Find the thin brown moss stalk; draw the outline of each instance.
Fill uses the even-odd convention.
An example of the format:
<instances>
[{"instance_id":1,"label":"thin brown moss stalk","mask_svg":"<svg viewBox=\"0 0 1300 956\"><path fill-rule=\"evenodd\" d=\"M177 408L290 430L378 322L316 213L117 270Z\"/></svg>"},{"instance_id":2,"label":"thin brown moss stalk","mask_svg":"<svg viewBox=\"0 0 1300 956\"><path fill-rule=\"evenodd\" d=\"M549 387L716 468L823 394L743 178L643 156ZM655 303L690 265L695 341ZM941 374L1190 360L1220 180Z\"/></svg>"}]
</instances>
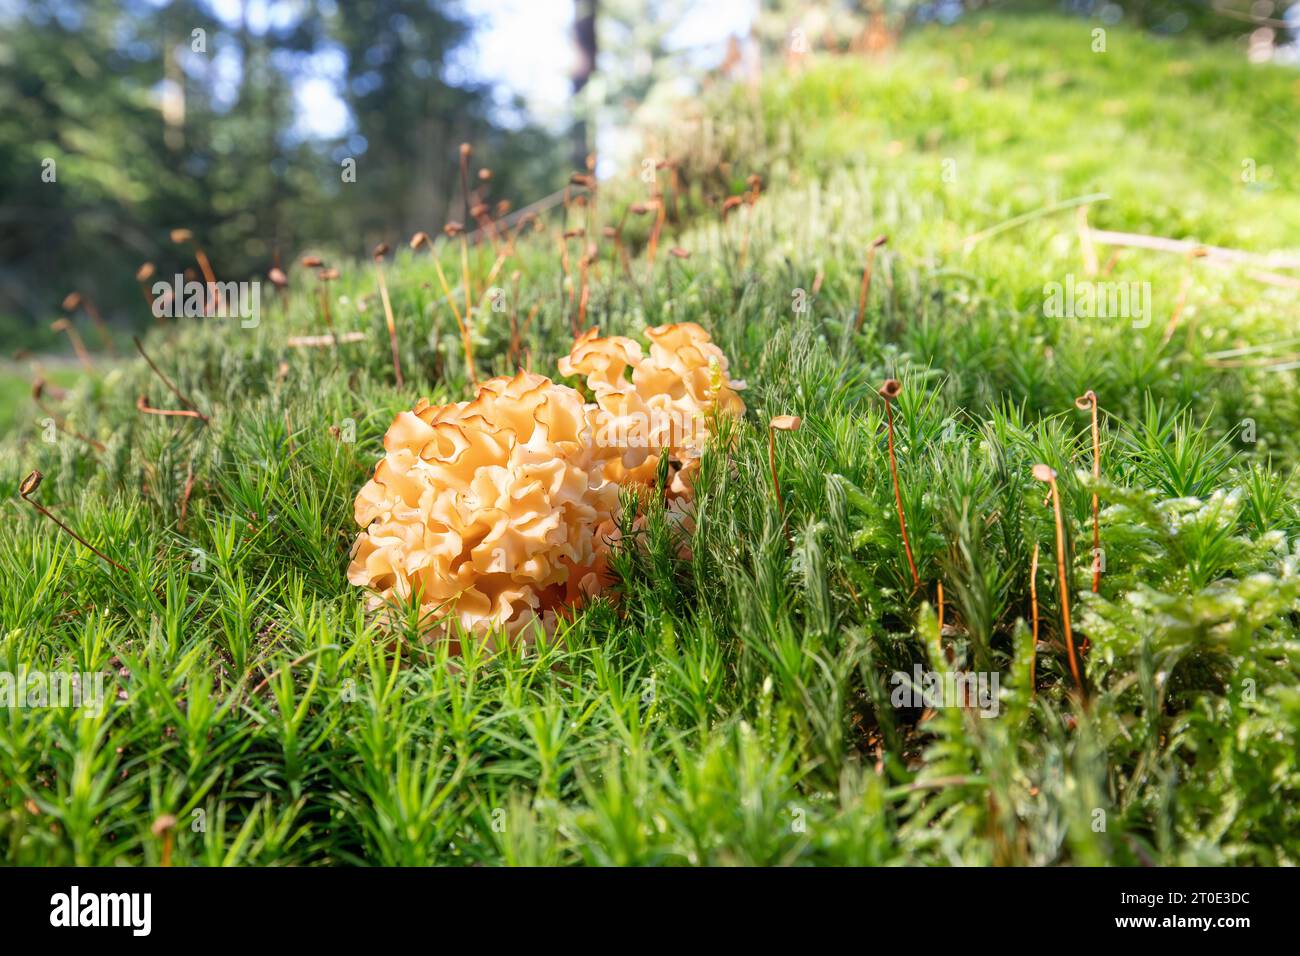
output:
<instances>
[{"instance_id":1,"label":"thin brown moss stalk","mask_svg":"<svg viewBox=\"0 0 1300 956\"><path fill-rule=\"evenodd\" d=\"M679 202L680 187L677 162L670 160L663 160L662 164L668 171L668 193L671 198L675 227L675 231L680 228L681 216Z\"/></svg>"},{"instance_id":2,"label":"thin brown moss stalk","mask_svg":"<svg viewBox=\"0 0 1300 956\"><path fill-rule=\"evenodd\" d=\"M179 510L177 530L183 532L187 518L189 502L192 494L195 481L195 477L193 469L193 457L187 464L187 474L183 489Z\"/></svg>"},{"instance_id":3,"label":"thin brown moss stalk","mask_svg":"<svg viewBox=\"0 0 1300 956\"><path fill-rule=\"evenodd\" d=\"M673 247L668 251L671 258L677 260L685 260L690 258L691 253L687 250L681 247ZM675 294L673 284L673 267L671 263L666 271L669 287L669 298L673 299Z\"/></svg>"},{"instance_id":4,"label":"thin brown moss stalk","mask_svg":"<svg viewBox=\"0 0 1300 956\"><path fill-rule=\"evenodd\" d=\"M577 172L570 174L570 185L579 187L585 190L585 194L576 198L585 209L586 219L585 227L588 235L594 235L597 221L597 181L594 173L596 158L594 153L587 155L585 163L586 173Z\"/></svg>"},{"instance_id":5,"label":"thin brown moss stalk","mask_svg":"<svg viewBox=\"0 0 1300 956\"><path fill-rule=\"evenodd\" d=\"M284 294L287 289L289 282L288 277L281 264L280 252L277 246L273 251L273 263L267 274L268 278L272 283L278 295Z\"/></svg>"},{"instance_id":6,"label":"thin brown moss stalk","mask_svg":"<svg viewBox=\"0 0 1300 956\"><path fill-rule=\"evenodd\" d=\"M531 308L528 315L520 327L514 339L514 353L515 357L511 362L512 365L517 365L518 355L522 348L522 344L532 323L536 317L540 309L540 303L536 303ZM531 361L531 355L529 355L529 364ZM528 367L531 369L531 363Z\"/></svg>"},{"instance_id":7,"label":"thin brown moss stalk","mask_svg":"<svg viewBox=\"0 0 1300 956\"><path fill-rule=\"evenodd\" d=\"M1098 407L1097 397L1094 391L1089 390L1074 401L1078 410L1091 410L1091 433L1093 448L1092 471L1094 482L1099 481L1101 476ZM1099 523L1099 497L1095 488L1091 498L1093 533L1092 592L1098 594L1101 578L1101 553Z\"/></svg>"},{"instance_id":8,"label":"thin brown moss stalk","mask_svg":"<svg viewBox=\"0 0 1300 956\"><path fill-rule=\"evenodd\" d=\"M467 238L463 228L459 235L461 252L462 278L464 297L464 312L467 324L472 321L474 295L470 271Z\"/></svg>"},{"instance_id":9,"label":"thin brown moss stalk","mask_svg":"<svg viewBox=\"0 0 1300 956\"><path fill-rule=\"evenodd\" d=\"M730 214L743 205L744 198L742 194L727 196L721 204L719 210L719 216L720 222L717 233L720 244L728 245L727 238L727 227ZM738 256L738 267L743 270L743 262Z\"/></svg>"},{"instance_id":10,"label":"thin brown moss stalk","mask_svg":"<svg viewBox=\"0 0 1300 956\"><path fill-rule=\"evenodd\" d=\"M1084 270L1087 275L1095 275L1098 271L1098 262L1089 224L1088 216L1089 206L1083 205L1076 209L1076 225L1080 241L1081 252L1084 263Z\"/></svg>"},{"instance_id":11,"label":"thin brown moss stalk","mask_svg":"<svg viewBox=\"0 0 1300 956\"><path fill-rule=\"evenodd\" d=\"M471 209L471 214L478 226L479 233L486 236L497 254L505 254L504 242L497 230L495 222L490 214L490 208L486 203L478 202Z\"/></svg>"},{"instance_id":12,"label":"thin brown moss stalk","mask_svg":"<svg viewBox=\"0 0 1300 956\"><path fill-rule=\"evenodd\" d=\"M936 589L937 617L937 626L940 637L942 637L944 622L945 607L944 592L942 581L938 581Z\"/></svg>"},{"instance_id":13,"label":"thin brown moss stalk","mask_svg":"<svg viewBox=\"0 0 1300 956\"><path fill-rule=\"evenodd\" d=\"M151 826L151 831L154 836L162 840L161 867L165 868L170 867L175 838L174 833L178 819L172 814L165 814L157 818Z\"/></svg>"},{"instance_id":14,"label":"thin brown moss stalk","mask_svg":"<svg viewBox=\"0 0 1300 956\"><path fill-rule=\"evenodd\" d=\"M739 269L744 269L750 244L753 222L756 214L755 208L761 192L762 180L758 174L751 174L747 179L747 190L745 194L745 202L748 207L739 255Z\"/></svg>"},{"instance_id":15,"label":"thin brown moss stalk","mask_svg":"<svg viewBox=\"0 0 1300 956\"><path fill-rule=\"evenodd\" d=\"M142 413L166 417L187 417L197 419L203 419L202 415L194 409L162 409L149 406L146 396L141 395L137 397L136 408Z\"/></svg>"},{"instance_id":16,"label":"thin brown moss stalk","mask_svg":"<svg viewBox=\"0 0 1300 956\"><path fill-rule=\"evenodd\" d=\"M84 343L72 322L65 318L60 318L52 322L50 327L53 331L66 333L81 364L86 371L93 374L94 370L93 364Z\"/></svg>"},{"instance_id":17,"label":"thin brown moss stalk","mask_svg":"<svg viewBox=\"0 0 1300 956\"><path fill-rule=\"evenodd\" d=\"M137 350L150 368L158 377L172 394L193 412L192 416L202 420L206 425L209 421L209 417L198 411L197 406L189 397L182 393L172 380L161 370L145 351L138 336L133 336L132 340Z\"/></svg>"},{"instance_id":18,"label":"thin brown moss stalk","mask_svg":"<svg viewBox=\"0 0 1300 956\"><path fill-rule=\"evenodd\" d=\"M300 258L300 264L305 268L316 269L319 282L318 292L323 320L330 333L330 338L334 339L332 320L327 284L332 279L338 277L338 269L327 269L324 262L319 256L307 255Z\"/></svg>"},{"instance_id":19,"label":"thin brown moss stalk","mask_svg":"<svg viewBox=\"0 0 1300 956\"><path fill-rule=\"evenodd\" d=\"M860 332L865 319L866 309L872 278L875 257L878 249L889 241L886 235L881 235L876 237L868 247L860 287L858 310L855 325L855 332Z\"/></svg>"},{"instance_id":20,"label":"thin brown moss stalk","mask_svg":"<svg viewBox=\"0 0 1300 956\"><path fill-rule=\"evenodd\" d=\"M64 310L72 314L79 308L83 309L90 318L107 352L112 355L116 355L116 349L106 324L100 312L91 299L79 292L74 291L65 296L62 305Z\"/></svg>"},{"instance_id":21,"label":"thin brown moss stalk","mask_svg":"<svg viewBox=\"0 0 1300 956\"><path fill-rule=\"evenodd\" d=\"M662 230L666 217L666 206L661 193L656 192L656 195L645 205L656 210L656 218L647 244L647 258L649 267L653 269Z\"/></svg>"},{"instance_id":22,"label":"thin brown moss stalk","mask_svg":"<svg viewBox=\"0 0 1300 956\"><path fill-rule=\"evenodd\" d=\"M510 331L507 360L510 366L515 366L519 345L518 306L521 273L518 269L511 273L511 296L509 317Z\"/></svg>"},{"instance_id":23,"label":"thin brown moss stalk","mask_svg":"<svg viewBox=\"0 0 1300 956\"><path fill-rule=\"evenodd\" d=\"M478 309L481 313L485 308L490 307L490 296L491 288L494 282L508 258L507 250L502 250L497 256L484 281L484 290L479 299Z\"/></svg>"},{"instance_id":24,"label":"thin brown moss stalk","mask_svg":"<svg viewBox=\"0 0 1300 956\"><path fill-rule=\"evenodd\" d=\"M491 214L491 208L487 202L487 197L494 174L490 168L484 167L477 171L476 177L481 185L474 195L479 199L470 210L482 231L486 234L493 245L494 250L500 254L504 240ZM498 206L508 211L509 206L507 202Z\"/></svg>"},{"instance_id":25,"label":"thin brown moss stalk","mask_svg":"<svg viewBox=\"0 0 1300 956\"><path fill-rule=\"evenodd\" d=\"M170 234L171 241L175 244L180 245L190 244L193 248L196 261L207 284L208 295L206 301L206 311L210 313L213 307L213 301L217 281L214 271L206 254L200 245L195 241L192 231L187 229L173 229Z\"/></svg>"},{"instance_id":26,"label":"thin brown moss stalk","mask_svg":"<svg viewBox=\"0 0 1300 956\"><path fill-rule=\"evenodd\" d=\"M590 270L597 254L597 247L593 244L589 244L579 263L580 277L580 292L578 305L577 328L579 333L586 328L586 318L590 294L589 281Z\"/></svg>"},{"instance_id":27,"label":"thin brown moss stalk","mask_svg":"<svg viewBox=\"0 0 1300 956\"><path fill-rule=\"evenodd\" d=\"M462 227L458 233L461 249L462 271L466 323L471 321L473 297L469 264L467 231ZM468 162L473 150L468 142L462 142L459 148L460 164L459 168L465 217L464 221L468 222L471 212L471 203L468 174Z\"/></svg>"},{"instance_id":28,"label":"thin brown moss stalk","mask_svg":"<svg viewBox=\"0 0 1300 956\"><path fill-rule=\"evenodd\" d=\"M1056 472L1045 464L1040 463L1033 466L1033 476L1038 480L1049 484L1055 524L1056 559L1061 602L1063 628L1070 669L1078 688L1081 700L1086 700L1086 694L1076 655L1073 636L1069 600L1070 591L1066 563L1064 525Z\"/></svg>"},{"instance_id":29,"label":"thin brown moss stalk","mask_svg":"<svg viewBox=\"0 0 1300 956\"><path fill-rule=\"evenodd\" d=\"M512 232L506 224L505 230L507 237L507 253L513 256L516 244L524 229L530 227L537 231L544 228L540 220L535 213L527 212L520 216Z\"/></svg>"},{"instance_id":30,"label":"thin brown moss stalk","mask_svg":"<svg viewBox=\"0 0 1300 956\"><path fill-rule=\"evenodd\" d=\"M65 420L46 405L43 399L48 385L43 378L37 377L33 383L32 390L32 396L38 407L54 424L55 428L64 434L92 447L96 451L102 453L106 450L106 446L98 441L73 430L68 427Z\"/></svg>"},{"instance_id":31,"label":"thin brown moss stalk","mask_svg":"<svg viewBox=\"0 0 1300 956\"><path fill-rule=\"evenodd\" d=\"M1176 331L1185 307L1193 276L1193 267L1195 260L1207 255L1207 250L1203 247L1198 246L1188 251L1185 261L1185 265L1175 303L1160 342L1162 347L1169 343Z\"/></svg>"},{"instance_id":32,"label":"thin brown moss stalk","mask_svg":"<svg viewBox=\"0 0 1300 956\"><path fill-rule=\"evenodd\" d=\"M440 262L432 247L432 243L427 234L421 232L416 234L411 241L412 248L417 249L425 245L429 246L436 272L446 300L453 312L461 338L466 364L467 374L473 388L477 390L478 382L475 370L470 330L457 305L451 289Z\"/></svg>"},{"instance_id":33,"label":"thin brown moss stalk","mask_svg":"<svg viewBox=\"0 0 1300 956\"><path fill-rule=\"evenodd\" d=\"M327 285L338 278L340 274L338 268L321 268L317 274L319 285L319 292L324 322L330 335L334 337L334 330L330 305L330 297Z\"/></svg>"},{"instance_id":34,"label":"thin brown moss stalk","mask_svg":"<svg viewBox=\"0 0 1300 956\"><path fill-rule=\"evenodd\" d=\"M375 248L373 254L381 299L385 314L391 349L392 358L397 388L404 388L404 381L401 369L394 315L383 269L383 260L389 250L389 246L385 243L380 243Z\"/></svg>"},{"instance_id":35,"label":"thin brown moss stalk","mask_svg":"<svg viewBox=\"0 0 1300 956\"><path fill-rule=\"evenodd\" d=\"M1031 558L1030 571L1030 584L1032 643L1029 674L1030 694L1034 693L1035 685L1036 661L1040 622L1036 583L1039 559L1039 544L1035 542Z\"/></svg>"},{"instance_id":36,"label":"thin brown moss stalk","mask_svg":"<svg viewBox=\"0 0 1300 956\"><path fill-rule=\"evenodd\" d=\"M801 420L798 416L782 415L772 418L769 424L769 459L770 471L774 490L783 524L785 523L785 511L784 502L779 482L776 458L776 433L780 431L795 432L801 427Z\"/></svg>"},{"instance_id":37,"label":"thin brown moss stalk","mask_svg":"<svg viewBox=\"0 0 1300 956\"><path fill-rule=\"evenodd\" d=\"M613 227L605 227L604 235L613 241L613 260L622 265L625 275L632 280L630 260L625 246L622 237L630 207L626 207L623 212L617 225Z\"/></svg>"},{"instance_id":38,"label":"thin brown moss stalk","mask_svg":"<svg viewBox=\"0 0 1300 956\"><path fill-rule=\"evenodd\" d=\"M577 326L577 321L574 307L576 294L576 286L572 278L568 241L576 233L571 230L564 230L555 232L555 239L559 249L561 269L564 277L561 292L563 298L563 290L566 286L568 290L567 302L564 306L565 313L568 318L572 334L575 340L579 336L580 332Z\"/></svg>"},{"instance_id":39,"label":"thin brown moss stalk","mask_svg":"<svg viewBox=\"0 0 1300 956\"><path fill-rule=\"evenodd\" d=\"M38 470L33 470L21 482L18 489L20 498L30 504L43 516L50 520L63 531L95 554L100 558L124 573L129 573L128 569L112 559L92 545L32 497L39 487L45 476Z\"/></svg>"},{"instance_id":40,"label":"thin brown moss stalk","mask_svg":"<svg viewBox=\"0 0 1300 956\"><path fill-rule=\"evenodd\" d=\"M887 416L888 457L902 540L907 561L914 584L914 591L920 587L919 575L915 565L908 535L894 448L894 423L892 409L893 402L901 392L902 386L900 382L894 379L887 379L877 391L885 401Z\"/></svg>"},{"instance_id":41,"label":"thin brown moss stalk","mask_svg":"<svg viewBox=\"0 0 1300 956\"><path fill-rule=\"evenodd\" d=\"M149 280L156 274L156 268L153 262L145 261L137 270L135 276L136 282L140 286L142 295L152 315L154 304L154 296Z\"/></svg>"},{"instance_id":42,"label":"thin brown moss stalk","mask_svg":"<svg viewBox=\"0 0 1300 956\"><path fill-rule=\"evenodd\" d=\"M468 222L471 206L469 189L468 168L469 160L474 150L469 142L461 142L458 148L459 166L459 179L462 193L463 211L463 220Z\"/></svg>"}]
</instances>

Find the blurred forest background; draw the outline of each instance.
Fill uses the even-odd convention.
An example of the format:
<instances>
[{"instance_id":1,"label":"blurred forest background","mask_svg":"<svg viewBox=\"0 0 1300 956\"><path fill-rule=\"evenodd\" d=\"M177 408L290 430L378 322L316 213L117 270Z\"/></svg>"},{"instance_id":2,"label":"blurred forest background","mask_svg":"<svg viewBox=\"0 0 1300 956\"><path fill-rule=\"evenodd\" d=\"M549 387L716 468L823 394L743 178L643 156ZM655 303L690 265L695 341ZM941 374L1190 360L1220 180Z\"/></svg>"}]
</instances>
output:
<instances>
[{"instance_id":1,"label":"blurred forest background","mask_svg":"<svg viewBox=\"0 0 1300 956\"><path fill-rule=\"evenodd\" d=\"M553 54L573 93L567 120L539 122L522 102L503 102L501 91L457 66L477 26L472 11L447 0L0 0L0 352L55 347L50 325L67 293L77 290L97 304L111 327L122 333L150 321L134 276L146 260L164 277L193 266L192 251L167 240L170 229L187 228L202 243L222 280L259 277L309 244L359 257L378 239L390 240L458 218L457 148L467 140L493 172L491 198L519 206L553 192L610 127L632 125L641 105L663 101L656 88L680 97L718 68L753 70L762 55L780 55L799 25L811 34L810 44L877 54L914 23L954 21L981 0L830 0L752 0L752 11L736 18L734 39L700 52L672 32L693 6L689 0L579 0L565 7L568 47ZM1019 0L998 5L1017 15L1064 10L1101 23L1134 22L1156 33L1193 32L1241 45L1245 56L1272 55L1290 40L1300 6L1287 0ZM332 64L333 97L347 109L346 123L332 136L315 133L299 91L324 57Z\"/></svg>"}]
</instances>

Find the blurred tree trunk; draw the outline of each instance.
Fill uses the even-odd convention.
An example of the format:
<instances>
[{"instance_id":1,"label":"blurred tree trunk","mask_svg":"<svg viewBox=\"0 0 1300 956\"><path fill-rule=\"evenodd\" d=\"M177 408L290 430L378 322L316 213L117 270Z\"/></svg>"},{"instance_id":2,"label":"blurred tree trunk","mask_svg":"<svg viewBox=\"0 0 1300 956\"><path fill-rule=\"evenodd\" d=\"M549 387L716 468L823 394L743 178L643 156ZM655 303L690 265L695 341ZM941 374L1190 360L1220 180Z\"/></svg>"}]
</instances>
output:
<instances>
[{"instance_id":1,"label":"blurred tree trunk","mask_svg":"<svg viewBox=\"0 0 1300 956\"><path fill-rule=\"evenodd\" d=\"M590 152L588 137L588 110L583 96L583 92L596 68L597 48L596 24L597 0L575 0L575 12L574 31L576 57L573 75L573 96L575 119L573 126L573 165L580 170L586 170L586 158Z\"/></svg>"},{"instance_id":2,"label":"blurred tree trunk","mask_svg":"<svg viewBox=\"0 0 1300 956\"><path fill-rule=\"evenodd\" d=\"M161 101L161 113L164 123L164 140L167 147L172 153L178 153L184 148L185 102L185 77L180 67L177 49L175 43L167 42L164 54L164 83Z\"/></svg>"}]
</instances>

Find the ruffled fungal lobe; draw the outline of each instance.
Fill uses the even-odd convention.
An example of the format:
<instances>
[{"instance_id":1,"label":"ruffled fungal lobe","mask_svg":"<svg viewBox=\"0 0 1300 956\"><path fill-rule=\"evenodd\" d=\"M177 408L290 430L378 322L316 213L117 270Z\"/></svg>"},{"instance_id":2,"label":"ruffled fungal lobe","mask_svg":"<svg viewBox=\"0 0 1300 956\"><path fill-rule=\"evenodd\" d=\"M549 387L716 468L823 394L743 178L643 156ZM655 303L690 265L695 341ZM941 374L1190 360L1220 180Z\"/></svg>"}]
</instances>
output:
<instances>
[{"instance_id":1,"label":"ruffled fungal lobe","mask_svg":"<svg viewBox=\"0 0 1300 956\"><path fill-rule=\"evenodd\" d=\"M501 630L514 637L538 620L549 629L558 615L601 589L606 555L616 529L617 486L602 474L607 454L593 442L599 408L586 404L577 392L536 374L521 372L514 377L486 380L473 401L434 406L422 400L413 410L399 413L384 438L385 455L355 501L355 519L363 529L354 546L347 579L372 591L371 607L398 616L398 609L418 602L426 637L455 636L456 627L481 638Z\"/></svg>"},{"instance_id":2,"label":"ruffled fungal lobe","mask_svg":"<svg viewBox=\"0 0 1300 956\"><path fill-rule=\"evenodd\" d=\"M714 414L742 416L746 407L738 394L747 384L730 378L728 358L699 325L690 322L652 327L645 332L651 343L648 356L638 342L619 336L601 338L593 328L576 340L569 355L560 359L559 368L562 375L582 375L600 410L597 444L618 455L605 470L606 476L620 484L651 484L655 481L661 452L666 451L674 464L669 489L670 498L691 499L690 478L709 435Z\"/></svg>"}]
</instances>

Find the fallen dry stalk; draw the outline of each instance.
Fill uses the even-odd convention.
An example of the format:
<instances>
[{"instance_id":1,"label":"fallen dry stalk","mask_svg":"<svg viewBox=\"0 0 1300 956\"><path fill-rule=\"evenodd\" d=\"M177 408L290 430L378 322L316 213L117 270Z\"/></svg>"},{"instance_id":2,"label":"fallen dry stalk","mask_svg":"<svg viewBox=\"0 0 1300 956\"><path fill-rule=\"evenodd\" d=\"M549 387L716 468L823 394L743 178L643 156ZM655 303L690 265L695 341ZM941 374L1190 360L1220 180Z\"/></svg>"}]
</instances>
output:
<instances>
[{"instance_id":1,"label":"fallen dry stalk","mask_svg":"<svg viewBox=\"0 0 1300 956\"><path fill-rule=\"evenodd\" d=\"M1078 687L1081 699L1087 699L1075 652L1069 604L1069 583L1066 570L1064 527L1056 472L1045 464L1040 463L1033 466L1033 475L1035 479L1049 484L1054 513L1057 568L1061 600L1063 627L1071 672Z\"/></svg>"},{"instance_id":2,"label":"fallen dry stalk","mask_svg":"<svg viewBox=\"0 0 1300 956\"><path fill-rule=\"evenodd\" d=\"M915 566L908 536L894 449L894 424L892 410L892 402L901 392L902 386L900 382L894 379L887 379L877 391L885 401L887 416L888 456L902 539L909 568L914 584L914 591L920 586L919 575Z\"/></svg>"},{"instance_id":3,"label":"fallen dry stalk","mask_svg":"<svg viewBox=\"0 0 1300 956\"><path fill-rule=\"evenodd\" d=\"M986 239L1053 214L1080 206L1109 200L1109 195L1102 193L1095 193L1060 201L1011 218L966 237L960 243L963 254L968 254L973 246ZM1095 241L1100 234L1094 232L1092 236Z\"/></svg>"},{"instance_id":4,"label":"fallen dry stalk","mask_svg":"<svg viewBox=\"0 0 1300 956\"><path fill-rule=\"evenodd\" d=\"M44 478L43 474L38 470L32 470L19 485L19 495L21 499L29 503L41 514L53 522L62 530L95 554L124 573L129 573L126 568L97 549L44 507L31 496L36 492Z\"/></svg>"},{"instance_id":5,"label":"fallen dry stalk","mask_svg":"<svg viewBox=\"0 0 1300 956\"><path fill-rule=\"evenodd\" d=\"M346 332L339 335L332 334L300 336L291 336L285 342L289 347L310 348L330 347L337 344L352 343L362 341L366 338L365 333L353 331L355 332Z\"/></svg>"},{"instance_id":6,"label":"fallen dry stalk","mask_svg":"<svg viewBox=\"0 0 1300 956\"><path fill-rule=\"evenodd\" d=\"M1280 274L1272 271L1251 269L1246 272L1247 277L1263 283L1291 289L1300 289L1300 279Z\"/></svg>"},{"instance_id":7,"label":"fallen dry stalk","mask_svg":"<svg viewBox=\"0 0 1300 956\"><path fill-rule=\"evenodd\" d=\"M1103 245L1136 248L1180 254L1185 256L1197 250L1202 250L1207 261L1217 264L1233 264L1252 265L1268 269L1300 269L1300 256L1277 253L1260 254L1224 247L1203 245L1191 240L1180 240L1157 236L1100 230L1091 230L1090 234L1092 241Z\"/></svg>"}]
</instances>

